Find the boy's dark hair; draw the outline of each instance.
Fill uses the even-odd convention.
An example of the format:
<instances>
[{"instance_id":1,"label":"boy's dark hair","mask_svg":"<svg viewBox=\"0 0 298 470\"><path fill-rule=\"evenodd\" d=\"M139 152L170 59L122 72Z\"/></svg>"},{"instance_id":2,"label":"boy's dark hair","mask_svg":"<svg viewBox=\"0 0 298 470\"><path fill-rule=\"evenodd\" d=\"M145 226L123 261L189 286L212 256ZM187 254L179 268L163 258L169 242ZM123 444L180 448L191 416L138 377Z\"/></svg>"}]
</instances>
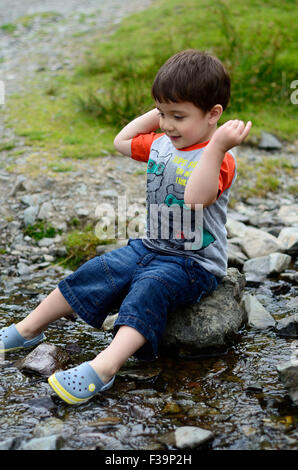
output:
<instances>
[{"instance_id":1,"label":"boy's dark hair","mask_svg":"<svg viewBox=\"0 0 298 470\"><path fill-rule=\"evenodd\" d=\"M186 101L191 102L196 106L205 112L209 111L215 104L221 104L224 110L227 107L230 96L230 77L220 60L210 54L193 49L189 49L180 52L169 58L156 75L152 88L152 95L155 100L159 102L177 102Z\"/></svg>"}]
</instances>

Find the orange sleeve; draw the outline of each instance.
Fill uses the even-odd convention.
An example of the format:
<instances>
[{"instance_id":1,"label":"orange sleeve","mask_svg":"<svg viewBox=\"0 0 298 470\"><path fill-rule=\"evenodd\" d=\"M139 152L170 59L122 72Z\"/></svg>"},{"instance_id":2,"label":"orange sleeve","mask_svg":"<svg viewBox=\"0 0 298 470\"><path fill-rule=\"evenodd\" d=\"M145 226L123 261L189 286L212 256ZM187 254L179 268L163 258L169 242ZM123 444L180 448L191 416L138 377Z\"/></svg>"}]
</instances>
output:
<instances>
[{"instance_id":1,"label":"orange sleeve","mask_svg":"<svg viewBox=\"0 0 298 470\"><path fill-rule=\"evenodd\" d=\"M152 132L153 133L145 134L139 134L132 139L131 146L131 154L132 152L131 158L132 158L139 161L148 162L149 157L152 143L158 138L165 134L159 134Z\"/></svg>"},{"instance_id":2,"label":"orange sleeve","mask_svg":"<svg viewBox=\"0 0 298 470\"><path fill-rule=\"evenodd\" d=\"M233 157L230 153L227 152L223 160L220 171L219 180L218 193L217 198L219 198L222 193L231 186L235 173L235 161Z\"/></svg>"}]
</instances>

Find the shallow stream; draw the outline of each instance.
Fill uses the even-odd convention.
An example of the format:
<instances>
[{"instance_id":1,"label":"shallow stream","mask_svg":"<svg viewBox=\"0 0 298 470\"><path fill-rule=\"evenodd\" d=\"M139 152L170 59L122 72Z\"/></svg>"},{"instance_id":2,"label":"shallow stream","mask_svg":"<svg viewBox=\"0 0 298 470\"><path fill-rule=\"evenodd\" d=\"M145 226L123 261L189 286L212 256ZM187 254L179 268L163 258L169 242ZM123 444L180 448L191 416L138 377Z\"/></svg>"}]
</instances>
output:
<instances>
[{"instance_id":1,"label":"shallow stream","mask_svg":"<svg viewBox=\"0 0 298 470\"><path fill-rule=\"evenodd\" d=\"M63 435L62 449L170 449L166 437L169 431L181 426L192 425L213 431L214 439L206 445L208 449L252 450L275 449L293 450L298 448L298 433L297 428L298 408L294 406L278 376L276 366L291 357L298 340L278 336L272 330L255 330L244 327L235 344L227 351L219 355L188 359L184 358L162 357L150 364L130 359L117 376L113 389L78 407L70 407L55 396L44 378L25 375L14 366L14 361L25 353L11 353L2 360L0 382L0 442L16 436L23 441L36 435L36 428L48 421L55 432L55 426L59 426L59 433ZM50 269L26 278L0 278L0 327L18 321L31 311L43 297L56 287L58 279L64 275ZM66 348L72 357L71 366L89 360L110 342L112 334L91 328L79 319L75 323L65 320L60 320L47 329L47 342ZM247 287L247 291L257 295L259 299L276 320L297 312L297 292L292 285L285 294L275 295L271 288L285 285L282 281L269 280L259 288Z\"/></svg>"}]
</instances>

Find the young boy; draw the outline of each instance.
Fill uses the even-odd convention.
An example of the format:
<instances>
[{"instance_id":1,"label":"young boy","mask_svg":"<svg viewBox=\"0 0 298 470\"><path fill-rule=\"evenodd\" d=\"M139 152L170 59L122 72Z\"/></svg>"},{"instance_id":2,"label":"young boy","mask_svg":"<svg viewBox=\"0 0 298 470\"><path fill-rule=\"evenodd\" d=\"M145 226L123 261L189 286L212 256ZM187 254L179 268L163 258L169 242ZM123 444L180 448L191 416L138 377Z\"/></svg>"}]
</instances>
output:
<instances>
[{"instance_id":1,"label":"young boy","mask_svg":"<svg viewBox=\"0 0 298 470\"><path fill-rule=\"evenodd\" d=\"M80 317L95 328L99 328L110 311L120 305L119 314L114 327L115 335L110 345L92 360L69 370L56 372L48 380L54 391L68 404L78 404L111 387L117 372L130 356L148 360L156 357L158 346L166 324L167 313L179 305L195 304L202 296L212 292L226 273L227 263L225 222L229 193L236 176L235 160L231 148L240 144L249 133L251 124L236 120L229 121L217 129L217 123L228 103L230 95L230 79L221 62L211 55L195 50L185 50L171 57L158 72L152 88L152 93L156 107L128 124L115 138L114 145L122 154L147 163L147 235L142 239L129 239L128 245L90 260L60 283L56 289L32 312L22 321L1 331L2 352L37 345L44 337L42 331L52 322L75 311ZM173 217L168 219L169 237L160 235L164 223L155 208L179 207L182 223L186 213L191 213L193 217L200 209L203 213L203 225L200 229L201 239L198 245L196 236L188 238L188 233L184 226L177 233ZM154 133L159 128L163 131L158 134Z\"/></svg>"}]
</instances>

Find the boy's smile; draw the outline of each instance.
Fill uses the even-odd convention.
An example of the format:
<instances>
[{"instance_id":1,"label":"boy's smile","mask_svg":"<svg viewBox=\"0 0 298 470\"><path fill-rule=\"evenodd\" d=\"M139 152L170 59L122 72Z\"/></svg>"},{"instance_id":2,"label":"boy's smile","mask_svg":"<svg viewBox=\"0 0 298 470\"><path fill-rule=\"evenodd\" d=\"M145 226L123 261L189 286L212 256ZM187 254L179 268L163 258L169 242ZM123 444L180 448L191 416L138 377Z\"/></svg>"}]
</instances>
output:
<instances>
[{"instance_id":1,"label":"boy's smile","mask_svg":"<svg viewBox=\"0 0 298 470\"><path fill-rule=\"evenodd\" d=\"M185 148L208 141L211 137L217 125L210 124L210 112L205 113L191 102L174 102L164 103L156 102L156 106L159 111L160 115L159 125L169 138L177 149L181 149Z\"/></svg>"}]
</instances>

